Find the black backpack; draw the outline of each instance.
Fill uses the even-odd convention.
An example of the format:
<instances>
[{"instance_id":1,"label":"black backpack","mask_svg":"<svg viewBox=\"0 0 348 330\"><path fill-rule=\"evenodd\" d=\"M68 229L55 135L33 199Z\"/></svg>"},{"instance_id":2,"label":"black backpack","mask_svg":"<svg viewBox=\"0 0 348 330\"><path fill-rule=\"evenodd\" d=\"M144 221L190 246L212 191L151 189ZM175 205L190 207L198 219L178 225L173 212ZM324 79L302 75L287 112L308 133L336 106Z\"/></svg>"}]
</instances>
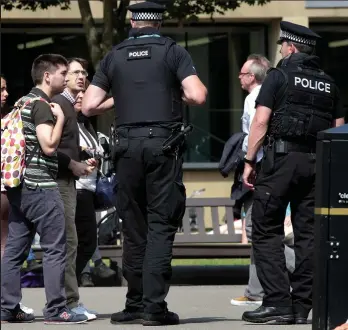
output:
<instances>
[{"instance_id":1,"label":"black backpack","mask_svg":"<svg viewBox=\"0 0 348 330\"><path fill-rule=\"evenodd\" d=\"M115 209L114 211L104 216L98 223L98 244L101 245L117 245L117 239L118 241L121 237L121 225L119 217Z\"/></svg>"}]
</instances>

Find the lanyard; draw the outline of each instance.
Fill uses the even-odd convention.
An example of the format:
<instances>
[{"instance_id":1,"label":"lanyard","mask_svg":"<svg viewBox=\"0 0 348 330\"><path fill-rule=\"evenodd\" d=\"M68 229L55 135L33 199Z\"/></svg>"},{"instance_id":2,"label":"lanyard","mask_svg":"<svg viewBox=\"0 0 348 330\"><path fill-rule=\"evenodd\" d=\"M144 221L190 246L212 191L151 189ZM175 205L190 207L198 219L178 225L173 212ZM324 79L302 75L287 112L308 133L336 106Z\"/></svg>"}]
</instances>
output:
<instances>
[{"instance_id":1,"label":"lanyard","mask_svg":"<svg viewBox=\"0 0 348 330\"><path fill-rule=\"evenodd\" d=\"M152 34L150 35L142 35L138 37L136 38L141 38L154 37L161 37L160 35L156 34ZM137 39L134 37L129 37L128 40L135 39Z\"/></svg>"}]
</instances>

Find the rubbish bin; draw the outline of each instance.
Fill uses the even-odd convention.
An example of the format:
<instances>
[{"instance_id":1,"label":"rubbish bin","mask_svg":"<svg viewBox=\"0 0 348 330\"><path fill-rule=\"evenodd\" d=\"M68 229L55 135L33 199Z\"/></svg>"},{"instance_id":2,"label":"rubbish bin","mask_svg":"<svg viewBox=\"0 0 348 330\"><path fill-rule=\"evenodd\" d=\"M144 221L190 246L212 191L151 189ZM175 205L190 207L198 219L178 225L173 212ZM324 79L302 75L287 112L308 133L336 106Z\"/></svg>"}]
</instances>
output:
<instances>
[{"instance_id":1,"label":"rubbish bin","mask_svg":"<svg viewBox=\"0 0 348 330\"><path fill-rule=\"evenodd\" d=\"M315 265L313 295L313 315L312 330L330 330L346 321L348 316L348 190L348 124L323 131L318 134L317 149L316 174L315 219Z\"/></svg>"}]
</instances>

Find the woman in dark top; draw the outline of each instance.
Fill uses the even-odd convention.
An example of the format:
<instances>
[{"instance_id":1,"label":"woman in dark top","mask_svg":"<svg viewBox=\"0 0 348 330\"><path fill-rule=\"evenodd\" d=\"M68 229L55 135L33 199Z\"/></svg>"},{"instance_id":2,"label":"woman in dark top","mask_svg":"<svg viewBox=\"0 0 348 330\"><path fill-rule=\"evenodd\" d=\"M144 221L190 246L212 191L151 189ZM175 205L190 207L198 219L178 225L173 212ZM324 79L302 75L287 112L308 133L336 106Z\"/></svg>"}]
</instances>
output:
<instances>
[{"instance_id":1,"label":"woman in dark top","mask_svg":"<svg viewBox=\"0 0 348 330\"><path fill-rule=\"evenodd\" d=\"M96 275L101 278L109 278L115 275L115 272L109 268L103 263L98 249L97 242L96 212L94 206L94 197L96 188L98 165L95 169L89 176L80 177L76 182L77 196L77 202L75 220L78 237L78 246L76 266L76 273L80 282L81 286L94 286L90 272L89 261L91 258L94 263ZM99 142L98 137L88 117L84 116L81 112L81 105L84 92L80 92L76 100L74 107L77 112L77 118L79 130L79 139L81 149L89 148L98 154L103 155L104 151ZM91 158L92 155L87 152L82 152L81 160ZM86 81L86 89L90 82Z\"/></svg>"},{"instance_id":2,"label":"woman in dark top","mask_svg":"<svg viewBox=\"0 0 348 330\"><path fill-rule=\"evenodd\" d=\"M1 220L0 218L1 224L1 259L5 249L7 239L8 231L9 202L7 196L6 191L4 187L1 182ZM7 82L4 76L1 73L1 120L9 111L7 104L6 104L8 96L7 86ZM33 309L27 307L20 303L20 306L23 311L28 314L32 314L34 312Z\"/></svg>"},{"instance_id":3,"label":"woman in dark top","mask_svg":"<svg viewBox=\"0 0 348 330\"><path fill-rule=\"evenodd\" d=\"M94 204L94 197L96 188L98 169L98 163L89 175L81 177L76 181L77 197L77 203L76 208L75 221L78 239L78 244L76 264L76 273L79 281L83 270L93 255L97 247L97 233L96 214ZM81 162L95 156L93 154L103 155L103 148L100 146L97 135L90 122L88 117L84 116L81 112L81 105L84 92L80 92L77 97L74 107L77 113L77 117L79 132L79 141L81 150L85 150L81 152Z\"/></svg>"},{"instance_id":4,"label":"woman in dark top","mask_svg":"<svg viewBox=\"0 0 348 330\"><path fill-rule=\"evenodd\" d=\"M3 255L5 246L8 232L8 221L9 203L7 198L6 191L2 184L1 185L1 258ZM7 84L6 80L2 74L1 76L1 120L6 114L6 103L9 93L8 95L7 88Z\"/></svg>"},{"instance_id":5,"label":"woman in dark top","mask_svg":"<svg viewBox=\"0 0 348 330\"><path fill-rule=\"evenodd\" d=\"M1 118L3 118L3 116L7 113L3 110L6 110L6 103L9 93L8 95L7 86L7 82L4 76L2 75L0 75L1 79Z\"/></svg>"}]
</instances>

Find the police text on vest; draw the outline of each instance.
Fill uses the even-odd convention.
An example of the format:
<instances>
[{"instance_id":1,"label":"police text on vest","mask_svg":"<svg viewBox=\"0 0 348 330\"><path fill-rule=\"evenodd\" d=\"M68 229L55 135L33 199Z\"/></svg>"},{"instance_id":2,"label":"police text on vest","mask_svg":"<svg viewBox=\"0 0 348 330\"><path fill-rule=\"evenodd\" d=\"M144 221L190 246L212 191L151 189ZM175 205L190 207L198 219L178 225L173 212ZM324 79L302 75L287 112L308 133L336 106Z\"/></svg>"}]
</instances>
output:
<instances>
[{"instance_id":1,"label":"police text on vest","mask_svg":"<svg viewBox=\"0 0 348 330\"><path fill-rule=\"evenodd\" d=\"M148 56L148 51L134 51L136 52L131 52L129 53L129 57L139 57Z\"/></svg>"},{"instance_id":2,"label":"police text on vest","mask_svg":"<svg viewBox=\"0 0 348 330\"><path fill-rule=\"evenodd\" d=\"M135 48L127 49L128 55L127 59L129 60L142 59L147 58L151 58L151 51L150 47L139 47Z\"/></svg>"},{"instance_id":3,"label":"police text on vest","mask_svg":"<svg viewBox=\"0 0 348 330\"><path fill-rule=\"evenodd\" d=\"M295 76L295 86L301 85L303 88L308 89L317 90L322 92L331 93L331 89L330 91L331 86L330 83L325 83L321 81L318 81L310 79L298 77Z\"/></svg>"}]
</instances>

